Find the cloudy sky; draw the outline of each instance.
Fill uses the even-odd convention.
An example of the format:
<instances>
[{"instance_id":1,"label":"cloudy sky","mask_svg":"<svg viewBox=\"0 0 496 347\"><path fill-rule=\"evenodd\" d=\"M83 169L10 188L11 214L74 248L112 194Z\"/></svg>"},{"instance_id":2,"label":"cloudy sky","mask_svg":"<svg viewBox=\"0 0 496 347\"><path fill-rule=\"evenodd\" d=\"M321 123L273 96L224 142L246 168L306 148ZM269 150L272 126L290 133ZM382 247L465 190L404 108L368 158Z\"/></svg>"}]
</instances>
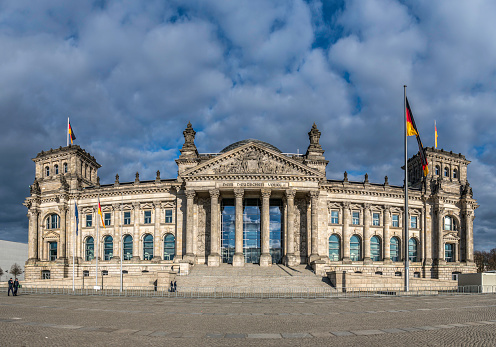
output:
<instances>
[{"instance_id":1,"label":"cloudy sky","mask_svg":"<svg viewBox=\"0 0 496 347\"><path fill-rule=\"evenodd\" d=\"M469 179L480 206L475 219L475 249L486 250L496 247L496 213L492 210L496 201L496 131L494 111L496 107L496 1L419 1L371 0L363 1L299 0L246 0L118 1L0 0L0 191L0 239L27 242L27 212L22 203L34 178L34 163L30 160L40 151L65 145L67 116L71 117L78 144L90 152L102 166L99 172L102 183L111 183L118 172L122 181L132 181L137 170L143 180L154 179L156 170L160 169L163 178L175 178L177 169L174 161L183 142L182 132L189 120L197 132L196 143L200 152L217 152L231 143L246 138L255 138L269 142L285 152L304 152L308 145L308 132L315 121L322 133L321 141L329 161L327 172L330 179L341 179L346 169L351 179L362 180L367 171L372 182L382 183L386 174L392 184L402 185L403 135L403 84L408 85L407 92L425 146L434 146L433 123L437 120L440 148L463 153L470 160ZM410 138L411 155L415 154L415 138Z\"/></svg>"}]
</instances>

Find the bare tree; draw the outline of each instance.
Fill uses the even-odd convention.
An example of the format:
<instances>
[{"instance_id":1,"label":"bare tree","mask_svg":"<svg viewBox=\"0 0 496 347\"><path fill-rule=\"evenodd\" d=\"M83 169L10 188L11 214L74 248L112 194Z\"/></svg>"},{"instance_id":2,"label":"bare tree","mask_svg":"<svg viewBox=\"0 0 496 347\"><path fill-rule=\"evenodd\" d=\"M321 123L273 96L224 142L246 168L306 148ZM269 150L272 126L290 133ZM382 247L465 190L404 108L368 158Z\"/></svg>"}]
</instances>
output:
<instances>
[{"instance_id":1,"label":"bare tree","mask_svg":"<svg viewBox=\"0 0 496 347\"><path fill-rule=\"evenodd\" d=\"M0 281L1 283L1 278L4 273L3 269L0 267Z\"/></svg>"},{"instance_id":2,"label":"bare tree","mask_svg":"<svg viewBox=\"0 0 496 347\"><path fill-rule=\"evenodd\" d=\"M11 266L10 270L10 274L14 276L14 278L23 273L23 270L21 266L20 266L16 263L15 263Z\"/></svg>"}]
</instances>

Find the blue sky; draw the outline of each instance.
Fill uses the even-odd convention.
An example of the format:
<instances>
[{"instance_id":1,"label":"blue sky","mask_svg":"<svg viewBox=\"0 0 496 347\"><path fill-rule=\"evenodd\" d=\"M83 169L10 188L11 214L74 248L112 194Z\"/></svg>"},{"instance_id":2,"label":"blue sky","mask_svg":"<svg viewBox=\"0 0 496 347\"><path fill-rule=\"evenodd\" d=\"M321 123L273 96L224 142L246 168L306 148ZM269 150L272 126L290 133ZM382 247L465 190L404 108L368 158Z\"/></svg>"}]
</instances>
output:
<instances>
[{"instance_id":1,"label":"blue sky","mask_svg":"<svg viewBox=\"0 0 496 347\"><path fill-rule=\"evenodd\" d=\"M433 122L437 121L440 148L463 154L470 160L469 179L479 205L474 223L476 250L496 248L496 215L492 210L496 197L496 168L494 112L496 108L496 23L493 19L496 3L489 1L405 1L383 0L353 1L281 0L213 1L88 1L70 2L58 0L0 1L0 154L4 163L0 169L0 239L27 242L26 210L22 203L34 178L34 165L31 160L39 151L65 145L66 120L69 115L79 144L93 155L102 166L99 172L102 183L111 183L118 172L122 181L132 181L137 170L141 179L154 179L157 168L167 178L176 177L177 168L174 161L183 142L182 131L190 120L197 132L197 145L200 152L217 152L231 143L247 138L256 138L271 143L285 152L304 152L308 145L307 133L315 121L322 133L321 141L330 162L327 170L329 179L341 179L346 169L350 180L361 180L367 171L371 182L382 182L387 174L391 184L402 185L403 84L408 85L407 93L425 146L434 144ZM415 141L410 142L411 155L415 154Z\"/></svg>"}]
</instances>

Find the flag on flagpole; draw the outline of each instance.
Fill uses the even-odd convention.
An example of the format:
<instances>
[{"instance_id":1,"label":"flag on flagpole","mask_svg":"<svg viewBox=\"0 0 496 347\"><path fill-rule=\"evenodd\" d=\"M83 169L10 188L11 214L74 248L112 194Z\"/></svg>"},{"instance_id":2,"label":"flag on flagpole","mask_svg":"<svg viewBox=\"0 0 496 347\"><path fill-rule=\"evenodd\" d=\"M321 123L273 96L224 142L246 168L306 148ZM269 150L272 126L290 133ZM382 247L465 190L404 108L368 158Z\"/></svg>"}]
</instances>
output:
<instances>
[{"instance_id":1,"label":"flag on flagpole","mask_svg":"<svg viewBox=\"0 0 496 347\"><path fill-rule=\"evenodd\" d=\"M78 226L79 222L78 211L76 200L75 203L75 212L76 228L76 235L78 235Z\"/></svg>"},{"instance_id":2,"label":"flag on flagpole","mask_svg":"<svg viewBox=\"0 0 496 347\"><path fill-rule=\"evenodd\" d=\"M437 150L437 144L438 134L437 130L436 121L435 122L435 147Z\"/></svg>"},{"instance_id":3,"label":"flag on flagpole","mask_svg":"<svg viewBox=\"0 0 496 347\"><path fill-rule=\"evenodd\" d=\"M98 213L100 216L102 225L104 228L104 229L106 228L104 223L103 216L101 209L100 201L98 197Z\"/></svg>"},{"instance_id":4,"label":"flag on flagpole","mask_svg":"<svg viewBox=\"0 0 496 347\"><path fill-rule=\"evenodd\" d=\"M428 176L427 175L429 171L428 168L428 164L425 153L419 134L418 130L416 126L412 112L407 98L405 96L406 102L406 114L407 132L407 136L416 136L417 141L419 148L419 153L423 170L424 176Z\"/></svg>"},{"instance_id":5,"label":"flag on flagpole","mask_svg":"<svg viewBox=\"0 0 496 347\"><path fill-rule=\"evenodd\" d=\"M77 139L76 138L76 137L69 121L68 130L68 132L70 140L71 140L71 144L73 144L73 140Z\"/></svg>"}]
</instances>

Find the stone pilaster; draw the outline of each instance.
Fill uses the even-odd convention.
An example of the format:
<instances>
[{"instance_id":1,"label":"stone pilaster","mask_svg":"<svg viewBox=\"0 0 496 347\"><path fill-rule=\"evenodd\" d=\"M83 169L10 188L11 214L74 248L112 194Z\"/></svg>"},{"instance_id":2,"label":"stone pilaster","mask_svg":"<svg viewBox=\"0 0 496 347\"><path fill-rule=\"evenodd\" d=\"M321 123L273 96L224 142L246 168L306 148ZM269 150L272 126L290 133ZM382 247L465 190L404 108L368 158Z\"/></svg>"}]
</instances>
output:
<instances>
[{"instance_id":1,"label":"stone pilaster","mask_svg":"<svg viewBox=\"0 0 496 347\"><path fill-rule=\"evenodd\" d=\"M139 245L140 245L139 221L139 219L140 206L139 202L133 202L132 207L133 205L133 261L136 261L140 259L140 253L141 253Z\"/></svg>"},{"instance_id":2,"label":"stone pilaster","mask_svg":"<svg viewBox=\"0 0 496 347\"><path fill-rule=\"evenodd\" d=\"M270 201L271 189L261 189L262 201L262 233L261 237L262 245L262 253L260 257L260 266L268 266L272 264L272 258L270 254Z\"/></svg>"},{"instance_id":3,"label":"stone pilaster","mask_svg":"<svg viewBox=\"0 0 496 347\"><path fill-rule=\"evenodd\" d=\"M384 232L384 238L383 236L384 242L383 241L384 246L384 250L383 257L385 263L391 263L390 248L391 241L390 228L391 220L390 211L390 207L386 205L387 206L384 206L383 216Z\"/></svg>"},{"instance_id":4,"label":"stone pilaster","mask_svg":"<svg viewBox=\"0 0 496 347\"><path fill-rule=\"evenodd\" d=\"M465 260L467 263L475 261L474 260L473 253L473 211L469 210L466 210L464 214L465 228Z\"/></svg>"},{"instance_id":5,"label":"stone pilaster","mask_svg":"<svg viewBox=\"0 0 496 347\"><path fill-rule=\"evenodd\" d=\"M294 198L297 191L289 189L285 191L287 202L287 253L285 257L285 264L288 266L294 266L298 264L296 257L294 253L295 243L294 212Z\"/></svg>"},{"instance_id":6,"label":"stone pilaster","mask_svg":"<svg viewBox=\"0 0 496 347\"><path fill-rule=\"evenodd\" d=\"M235 214L236 212L235 219L235 253L233 257L233 266L244 266L243 241L243 203L244 189L234 189L235 199Z\"/></svg>"},{"instance_id":7,"label":"stone pilaster","mask_svg":"<svg viewBox=\"0 0 496 347\"><path fill-rule=\"evenodd\" d=\"M57 258L61 260L65 260L66 258L66 251L67 233L66 222L67 210L67 206L63 205L59 205L60 217L60 236L58 248L58 256Z\"/></svg>"},{"instance_id":8,"label":"stone pilaster","mask_svg":"<svg viewBox=\"0 0 496 347\"><path fill-rule=\"evenodd\" d=\"M316 190L317 191L310 191L309 194L311 202L311 253L309 261L311 263L316 260L320 260L318 253L318 207L319 197L320 191Z\"/></svg>"},{"instance_id":9,"label":"stone pilaster","mask_svg":"<svg viewBox=\"0 0 496 347\"><path fill-rule=\"evenodd\" d=\"M38 220L39 210L32 207L29 211L29 225L28 236L29 240L28 257L28 261L31 263L36 261L39 259L38 252L38 231L39 227L38 224Z\"/></svg>"},{"instance_id":10,"label":"stone pilaster","mask_svg":"<svg viewBox=\"0 0 496 347\"><path fill-rule=\"evenodd\" d=\"M196 193L194 190L189 190L188 188L185 192L187 198L186 207L186 253L183 258L193 264L195 260L195 256L193 252L193 222L194 224L193 208L194 200Z\"/></svg>"},{"instance_id":11,"label":"stone pilaster","mask_svg":"<svg viewBox=\"0 0 496 347\"><path fill-rule=\"evenodd\" d=\"M121 207L119 203L112 204L113 216L113 225L114 229L113 236L113 256L111 260L115 261L119 261L120 259L121 236L121 230L122 216Z\"/></svg>"},{"instance_id":12,"label":"stone pilaster","mask_svg":"<svg viewBox=\"0 0 496 347\"><path fill-rule=\"evenodd\" d=\"M219 222L219 201L220 191L217 189L213 189L209 191L211 199L211 219L210 228L211 226L210 235L210 253L208 256L208 266L220 266L220 230L218 220Z\"/></svg>"},{"instance_id":13,"label":"stone pilaster","mask_svg":"<svg viewBox=\"0 0 496 347\"><path fill-rule=\"evenodd\" d=\"M363 229L364 247L364 263L371 263L370 250L370 237L371 239L370 230L370 204L366 203L365 205L364 203L363 217L364 225Z\"/></svg>"},{"instance_id":14,"label":"stone pilaster","mask_svg":"<svg viewBox=\"0 0 496 347\"><path fill-rule=\"evenodd\" d=\"M437 213L437 254L438 264L446 264L446 262L444 258L444 245L443 232L444 228L443 223L443 216L445 209L442 207L438 207L436 211Z\"/></svg>"},{"instance_id":15,"label":"stone pilaster","mask_svg":"<svg viewBox=\"0 0 496 347\"><path fill-rule=\"evenodd\" d=\"M154 238L154 255L153 259L154 261L158 261L162 260L163 256L160 251L162 242L161 238L160 225L161 202L157 200L158 201L153 201L154 209L153 222L154 220L154 232L153 230Z\"/></svg>"},{"instance_id":16,"label":"stone pilaster","mask_svg":"<svg viewBox=\"0 0 496 347\"><path fill-rule=\"evenodd\" d=\"M350 223L350 205L348 202L344 202L342 206L343 210L343 227L342 240L343 256L342 261L343 259L343 263L351 263L350 256L350 231L349 227Z\"/></svg>"}]
</instances>

